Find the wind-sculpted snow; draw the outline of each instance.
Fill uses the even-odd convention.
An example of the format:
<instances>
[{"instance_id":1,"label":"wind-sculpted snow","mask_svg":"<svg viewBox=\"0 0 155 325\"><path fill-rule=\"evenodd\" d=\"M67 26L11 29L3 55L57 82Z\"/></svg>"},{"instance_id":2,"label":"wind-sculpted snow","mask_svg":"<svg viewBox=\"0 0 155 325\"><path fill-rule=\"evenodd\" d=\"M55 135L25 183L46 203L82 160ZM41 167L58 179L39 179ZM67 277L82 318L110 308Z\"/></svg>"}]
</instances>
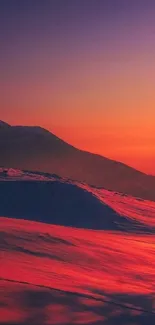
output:
<instances>
[{"instance_id":1,"label":"wind-sculpted snow","mask_svg":"<svg viewBox=\"0 0 155 325\"><path fill-rule=\"evenodd\" d=\"M26 171L0 168L0 175L0 311L0 325L52 325L56 324L63 325L83 324L94 325L114 325L118 324L129 325L155 325L155 319L155 232L155 202L147 201L91 186L45 173L33 173Z\"/></svg>"},{"instance_id":2,"label":"wind-sculpted snow","mask_svg":"<svg viewBox=\"0 0 155 325\"><path fill-rule=\"evenodd\" d=\"M63 324L67 325L82 324L114 325L118 324L151 325L155 324L155 298L154 294L155 282L155 238L151 235L125 234L121 232L110 232L86 230L43 224L38 222L10 219L1 217L0 258L1 263L0 272L0 324L29 325Z\"/></svg>"},{"instance_id":3,"label":"wind-sculpted snow","mask_svg":"<svg viewBox=\"0 0 155 325\"><path fill-rule=\"evenodd\" d=\"M35 221L40 221L46 223L89 229L100 230L110 230L114 231L121 230L127 232L141 232L154 233L155 229L155 202L145 201L130 197L103 189L99 189L80 183L69 180L63 179L55 175L25 172L18 170L8 170L0 169L0 175L1 179L0 184L0 215L10 217Z\"/></svg>"}]
</instances>

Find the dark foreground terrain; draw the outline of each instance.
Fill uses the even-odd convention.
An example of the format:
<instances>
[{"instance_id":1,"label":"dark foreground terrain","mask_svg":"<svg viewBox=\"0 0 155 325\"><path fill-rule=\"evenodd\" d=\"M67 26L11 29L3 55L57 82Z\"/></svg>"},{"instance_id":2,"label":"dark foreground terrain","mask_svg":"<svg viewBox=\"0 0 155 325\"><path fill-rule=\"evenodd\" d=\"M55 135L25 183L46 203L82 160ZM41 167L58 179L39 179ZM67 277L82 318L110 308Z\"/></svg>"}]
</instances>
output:
<instances>
[{"instance_id":1,"label":"dark foreground terrain","mask_svg":"<svg viewBox=\"0 0 155 325\"><path fill-rule=\"evenodd\" d=\"M0 324L20 325L73 324L86 324L93 325L97 324L114 325L118 324L129 325L155 325L155 253L155 203L138 199L103 189L99 189L83 184L59 178L54 175L43 175L13 170L1 170L0 179L0 285Z\"/></svg>"}]
</instances>

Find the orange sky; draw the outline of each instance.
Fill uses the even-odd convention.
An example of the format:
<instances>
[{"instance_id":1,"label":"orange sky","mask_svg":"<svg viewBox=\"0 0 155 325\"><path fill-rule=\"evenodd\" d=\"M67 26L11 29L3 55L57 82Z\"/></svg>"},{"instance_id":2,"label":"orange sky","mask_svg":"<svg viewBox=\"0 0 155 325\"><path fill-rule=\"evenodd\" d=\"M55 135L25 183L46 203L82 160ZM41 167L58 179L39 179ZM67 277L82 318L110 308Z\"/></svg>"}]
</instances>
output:
<instances>
[{"instance_id":1,"label":"orange sky","mask_svg":"<svg viewBox=\"0 0 155 325\"><path fill-rule=\"evenodd\" d=\"M2 38L2 55L0 63L1 72L0 85L0 118L12 124L40 125L48 129L60 137L79 148L100 154L126 163L148 173L155 174L155 93L154 89L155 81L155 44L154 40L155 30L154 16L155 12L155 4L142 3L140 8L136 0L132 0L125 5L121 0L116 1L110 0L108 2L92 0L90 7L87 1L76 1L68 1L65 7L62 1L60 7L57 1L47 2L39 1L37 6L30 1L25 2L25 7L14 6L10 8L3 6L0 19L0 26L4 31Z\"/></svg>"},{"instance_id":2,"label":"orange sky","mask_svg":"<svg viewBox=\"0 0 155 325\"><path fill-rule=\"evenodd\" d=\"M134 61L128 62L120 62L121 70L113 70L113 74L108 73L106 79L102 74L104 67L104 60L101 64L96 65L95 70L91 66L91 60L87 60L87 65L81 62L78 66L72 65L67 75L62 77L58 73L53 86L53 81L47 82L47 74L43 74L41 79L30 78L29 75L19 82L19 75L16 76L17 80L9 80L6 90L9 91L9 99L6 92L3 102L3 106L1 118L13 124L41 125L73 145L79 148L103 155L126 163L138 169L155 175L155 130L154 126L155 116L155 93L152 85L155 74L155 68L152 67L153 61L145 67L137 66L135 70L132 69L133 62L141 58L141 53L138 53ZM6 111L9 106L9 112Z\"/></svg>"}]
</instances>

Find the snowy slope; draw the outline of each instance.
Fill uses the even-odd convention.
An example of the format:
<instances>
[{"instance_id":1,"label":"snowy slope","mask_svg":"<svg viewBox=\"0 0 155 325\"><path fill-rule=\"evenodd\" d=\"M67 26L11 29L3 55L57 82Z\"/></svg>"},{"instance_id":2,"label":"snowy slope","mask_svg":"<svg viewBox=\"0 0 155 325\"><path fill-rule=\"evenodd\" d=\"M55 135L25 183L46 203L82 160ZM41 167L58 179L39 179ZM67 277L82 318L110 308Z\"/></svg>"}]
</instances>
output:
<instances>
[{"instance_id":1,"label":"snowy slope","mask_svg":"<svg viewBox=\"0 0 155 325\"><path fill-rule=\"evenodd\" d=\"M155 202L141 200L103 189L88 186L88 185L61 178L55 175L41 174L36 174L19 170L7 169L5 170L1 168L0 173L0 215L9 217L13 217L42 222L67 226L100 230L122 230L128 232L155 232Z\"/></svg>"},{"instance_id":2,"label":"snowy slope","mask_svg":"<svg viewBox=\"0 0 155 325\"><path fill-rule=\"evenodd\" d=\"M101 325L113 325L118 324L129 325L155 325L155 297L154 293L155 283L155 239L154 235L155 225L155 202L146 201L110 191L100 188L91 187L85 184L61 178L55 175L26 172L20 170L0 169L0 176L0 304L0 324L23 325L35 324L40 325L53 324L66 325L78 324Z\"/></svg>"},{"instance_id":3,"label":"snowy slope","mask_svg":"<svg viewBox=\"0 0 155 325\"><path fill-rule=\"evenodd\" d=\"M111 325L120 324L153 325L155 321L155 299L154 295L155 281L155 237L151 235L126 234L122 232L111 232L84 230L59 226L48 225L29 221L1 218L0 253L0 324L24 324L29 325L34 324L38 325L51 324L100 324Z\"/></svg>"}]
</instances>

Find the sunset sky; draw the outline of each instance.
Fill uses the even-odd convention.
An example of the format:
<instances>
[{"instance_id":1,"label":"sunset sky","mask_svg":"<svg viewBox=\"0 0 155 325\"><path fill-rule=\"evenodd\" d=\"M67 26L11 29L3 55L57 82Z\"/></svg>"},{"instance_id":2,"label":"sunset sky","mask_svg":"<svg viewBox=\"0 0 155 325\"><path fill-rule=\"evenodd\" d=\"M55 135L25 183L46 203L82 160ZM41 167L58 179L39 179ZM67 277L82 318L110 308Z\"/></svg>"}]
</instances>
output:
<instances>
[{"instance_id":1,"label":"sunset sky","mask_svg":"<svg viewBox=\"0 0 155 325\"><path fill-rule=\"evenodd\" d=\"M77 147L121 161L148 173L155 174L155 0L0 0L0 42L1 46L0 57L0 119L12 124L40 125Z\"/></svg>"}]
</instances>

